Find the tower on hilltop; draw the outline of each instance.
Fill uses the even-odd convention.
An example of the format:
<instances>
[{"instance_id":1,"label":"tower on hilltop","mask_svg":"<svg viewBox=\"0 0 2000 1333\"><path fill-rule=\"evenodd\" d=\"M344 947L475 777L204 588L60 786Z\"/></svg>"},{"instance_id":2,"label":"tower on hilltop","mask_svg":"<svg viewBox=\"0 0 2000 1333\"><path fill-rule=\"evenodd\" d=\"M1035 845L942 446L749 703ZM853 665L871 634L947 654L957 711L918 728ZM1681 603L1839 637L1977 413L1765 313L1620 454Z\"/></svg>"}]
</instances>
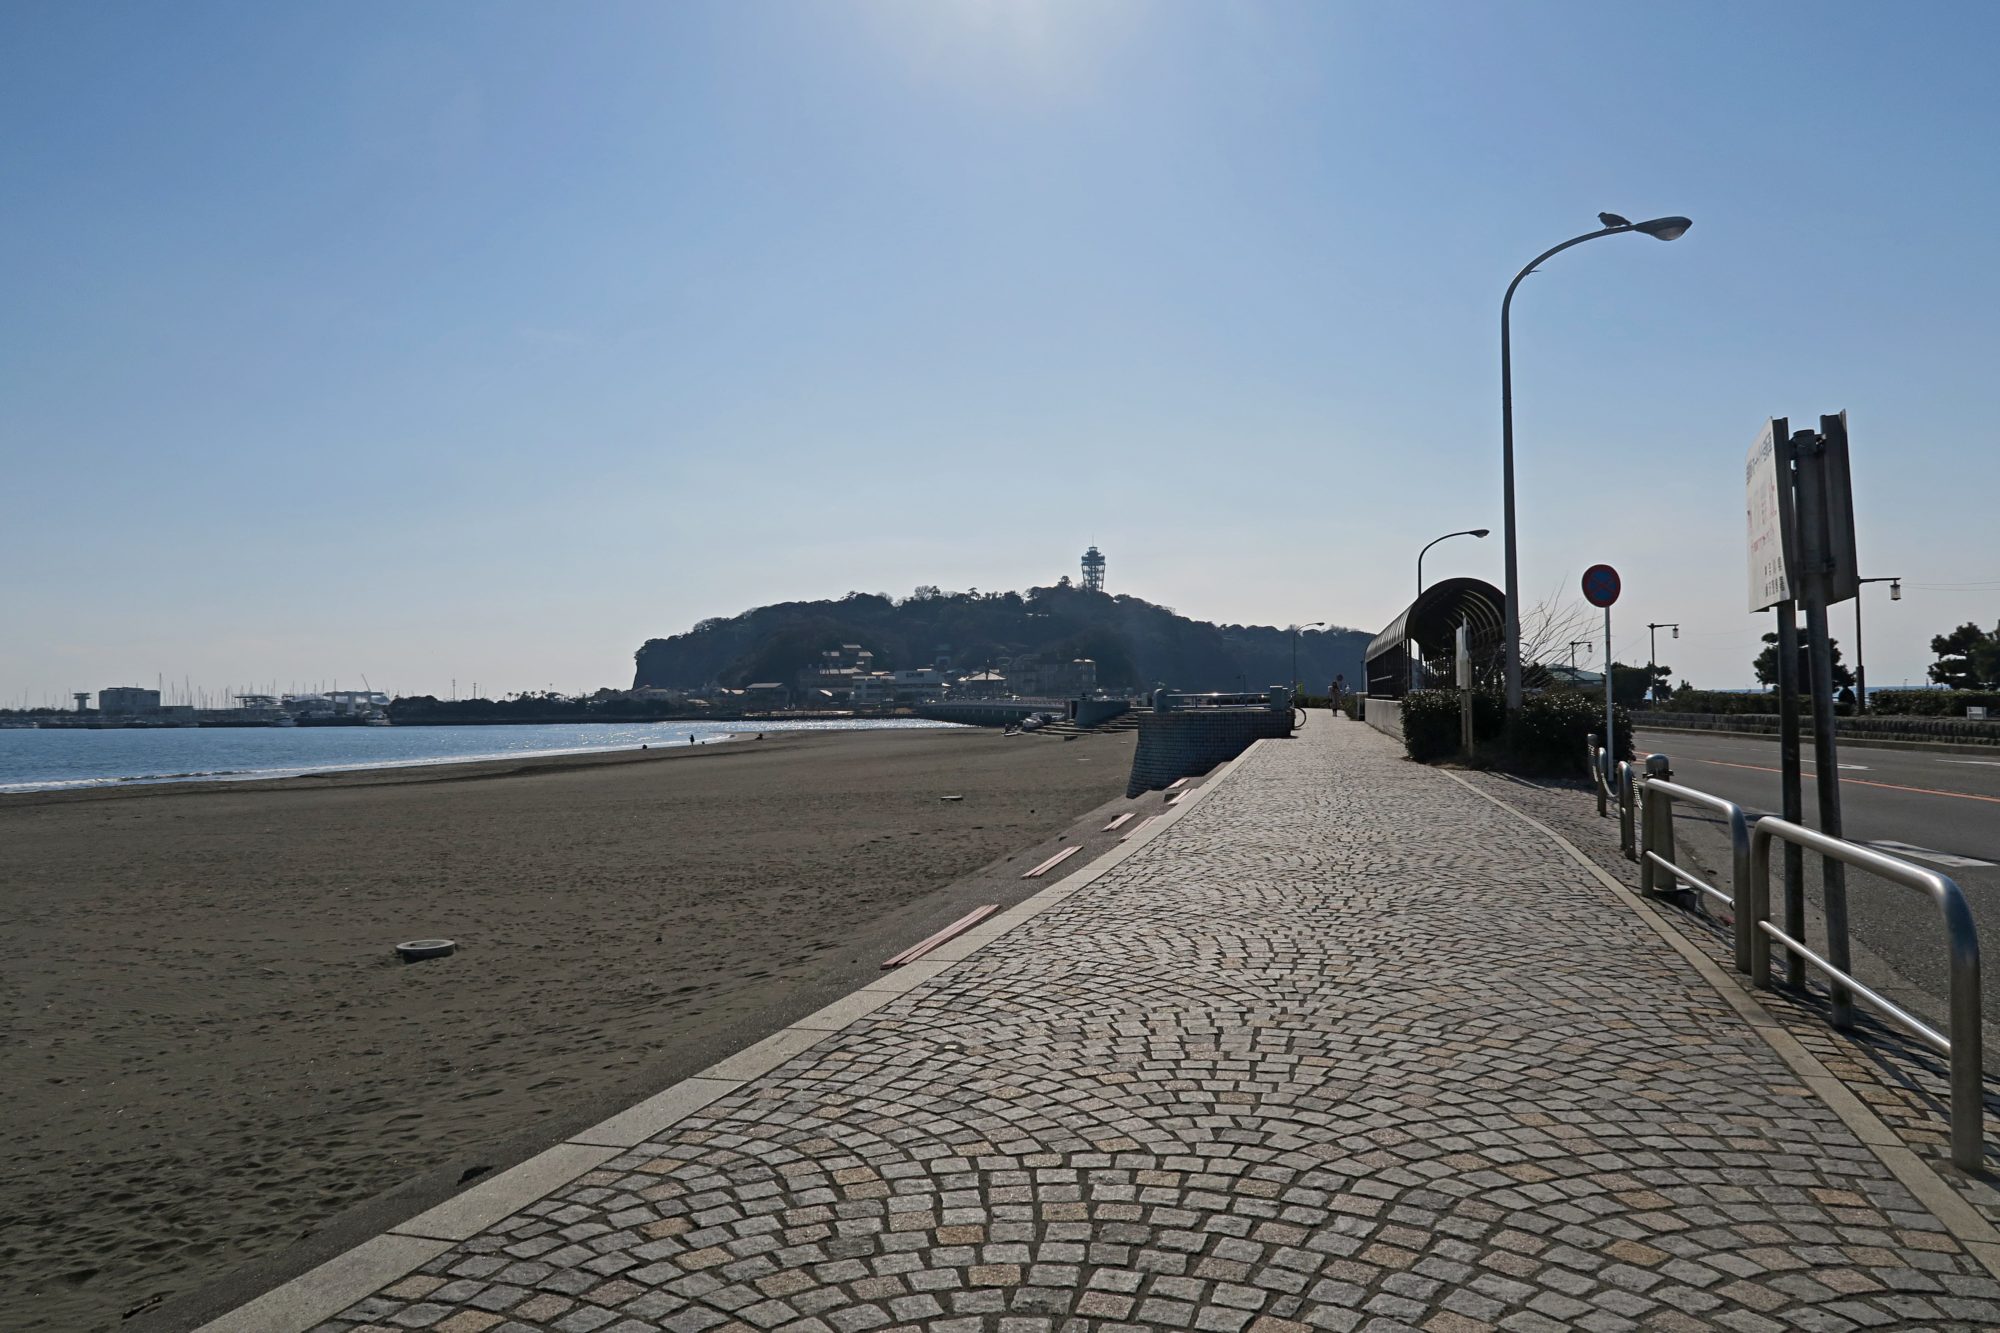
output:
<instances>
[{"instance_id":1,"label":"tower on hilltop","mask_svg":"<svg viewBox=\"0 0 2000 1333\"><path fill-rule=\"evenodd\" d=\"M1106 559L1093 544L1084 554L1081 560L1082 574L1082 586L1087 590L1103 592Z\"/></svg>"}]
</instances>

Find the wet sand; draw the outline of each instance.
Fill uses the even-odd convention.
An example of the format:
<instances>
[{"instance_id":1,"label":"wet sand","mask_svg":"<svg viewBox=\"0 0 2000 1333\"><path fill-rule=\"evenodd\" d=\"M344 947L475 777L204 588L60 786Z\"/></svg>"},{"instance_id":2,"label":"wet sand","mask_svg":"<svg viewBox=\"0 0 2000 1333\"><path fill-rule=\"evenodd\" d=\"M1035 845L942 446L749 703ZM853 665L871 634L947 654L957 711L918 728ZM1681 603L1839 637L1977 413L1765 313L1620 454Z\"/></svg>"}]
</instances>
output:
<instances>
[{"instance_id":1,"label":"wet sand","mask_svg":"<svg viewBox=\"0 0 2000 1333\"><path fill-rule=\"evenodd\" d=\"M0 1325L10 1329L148 1328L187 1322L182 1298L252 1263L346 1244L704 1065L862 983L884 957L965 910L946 885L1059 831L1124 790L1130 735L1059 741L958 730L801 735L704 747L173 788L0 797L0 1119ZM390 945L432 935L460 941L456 957L403 966Z\"/></svg>"}]
</instances>

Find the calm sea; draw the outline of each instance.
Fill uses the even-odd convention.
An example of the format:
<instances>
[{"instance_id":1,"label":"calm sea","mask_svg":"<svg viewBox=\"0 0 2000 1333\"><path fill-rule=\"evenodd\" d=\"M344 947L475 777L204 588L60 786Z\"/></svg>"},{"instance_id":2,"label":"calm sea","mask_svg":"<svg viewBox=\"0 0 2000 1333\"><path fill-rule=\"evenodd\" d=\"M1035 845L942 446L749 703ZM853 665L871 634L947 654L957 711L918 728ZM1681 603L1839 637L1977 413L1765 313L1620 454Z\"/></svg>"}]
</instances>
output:
<instances>
[{"instance_id":1,"label":"calm sea","mask_svg":"<svg viewBox=\"0 0 2000 1333\"><path fill-rule=\"evenodd\" d=\"M912 720L842 720L821 722L731 723L670 722L459 726L266 728L122 730L0 729L0 792L36 791L121 784L271 778L323 772L639 748L725 743L735 736L765 732L943 727L951 724Z\"/></svg>"}]
</instances>

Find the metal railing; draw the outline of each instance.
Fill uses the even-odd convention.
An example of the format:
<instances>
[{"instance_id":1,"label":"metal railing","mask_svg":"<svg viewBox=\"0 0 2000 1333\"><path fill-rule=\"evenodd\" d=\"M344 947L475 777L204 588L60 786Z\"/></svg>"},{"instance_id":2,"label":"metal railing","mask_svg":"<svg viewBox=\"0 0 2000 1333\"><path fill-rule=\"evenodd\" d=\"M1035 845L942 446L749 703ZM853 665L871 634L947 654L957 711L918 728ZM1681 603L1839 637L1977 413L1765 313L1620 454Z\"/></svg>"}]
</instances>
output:
<instances>
[{"instance_id":1,"label":"metal railing","mask_svg":"<svg viewBox=\"0 0 2000 1333\"><path fill-rule=\"evenodd\" d=\"M1750 972L1755 987L1770 988L1770 943L1773 939L1949 1061L1951 1152L1953 1164L1970 1172L1983 1166L1983 1066L1979 947L1976 926L1961 890L1951 878L1886 854L1768 815L1752 828L1747 911L1738 914L1752 922ZM1947 941L1949 1034L1942 1033L1866 986L1770 922L1770 854L1773 841L1787 841L1929 895L1941 913Z\"/></svg>"},{"instance_id":2,"label":"metal railing","mask_svg":"<svg viewBox=\"0 0 2000 1333\"><path fill-rule=\"evenodd\" d=\"M1640 866L1642 893L1659 893L1662 875L1669 891L1682 884L1733 909L1735 967L1760 988L1769 989L1772 939L1949 1061L1952 1161L1964 1170L1979 1170L1983 1164L1983 1040L1977 928L1961 890L1949 876L1770 815L1754 822L1739 804L1672 781L1666 755L1648 755L1643 766L1620 760L1607 783L1603 748L1593 734L1588 752L1603 814L1612 799L1618 805L1622 853ZM1947 935L1949 1035L1941 1032L1840 969L1770 921L1770 849L1772 841L1786 841L1928 894L1939 909ZM1721 815L1727 823L1732 862L1729 893L1707 883L1676 860L1673 809L1676 804L1694 805Z\"/></svg>"},{"instance_id":3,"label":"metal railing","mask_svg":"<svg viewBox=\"0 0 2000 1333\"><path fill-rule=\"evenodd\" d=\"M1635 784L1639 803L1639 839L1631 857L1641 865L1641 892L1656 893L1663 872L1670 890L1682 883L1731 909L1733 920L1734 965L1739 972L1751 972L1754 934L1751 916L1745 904L1745 891L1751 876L1751 823L1747 812L1734 802L1671 781L1666 756L1650 755L1646 761L1646 776ZM1730 892L1726 893L1701 879L1676 860L1673 812L1675 802L1693 805L1718 813L1726 821L1731 848Z\"/></svg>"}]
</instances>

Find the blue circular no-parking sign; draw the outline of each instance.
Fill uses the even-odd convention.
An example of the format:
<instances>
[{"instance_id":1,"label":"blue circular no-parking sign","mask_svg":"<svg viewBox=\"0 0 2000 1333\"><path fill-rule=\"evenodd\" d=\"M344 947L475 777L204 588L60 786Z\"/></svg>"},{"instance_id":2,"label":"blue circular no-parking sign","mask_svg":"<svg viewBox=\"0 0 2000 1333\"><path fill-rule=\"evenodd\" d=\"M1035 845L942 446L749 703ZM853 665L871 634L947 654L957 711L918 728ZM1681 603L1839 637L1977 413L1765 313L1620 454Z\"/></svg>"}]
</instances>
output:
<instances>
[{"instance_id":1,"label":"blue circular no-parking sign","mask_svg":"<svg viewBox=\"0 0 2000 1333\"><path fill-rule=\"evenodd\" d=\"M1581 582L1583 596L1594 606L1602 608L1611 606L1618 598L1622 589L1622 582L1617 571L1605 563L1592 566L1584 572Z\"/></svg>"}]
</instances>

